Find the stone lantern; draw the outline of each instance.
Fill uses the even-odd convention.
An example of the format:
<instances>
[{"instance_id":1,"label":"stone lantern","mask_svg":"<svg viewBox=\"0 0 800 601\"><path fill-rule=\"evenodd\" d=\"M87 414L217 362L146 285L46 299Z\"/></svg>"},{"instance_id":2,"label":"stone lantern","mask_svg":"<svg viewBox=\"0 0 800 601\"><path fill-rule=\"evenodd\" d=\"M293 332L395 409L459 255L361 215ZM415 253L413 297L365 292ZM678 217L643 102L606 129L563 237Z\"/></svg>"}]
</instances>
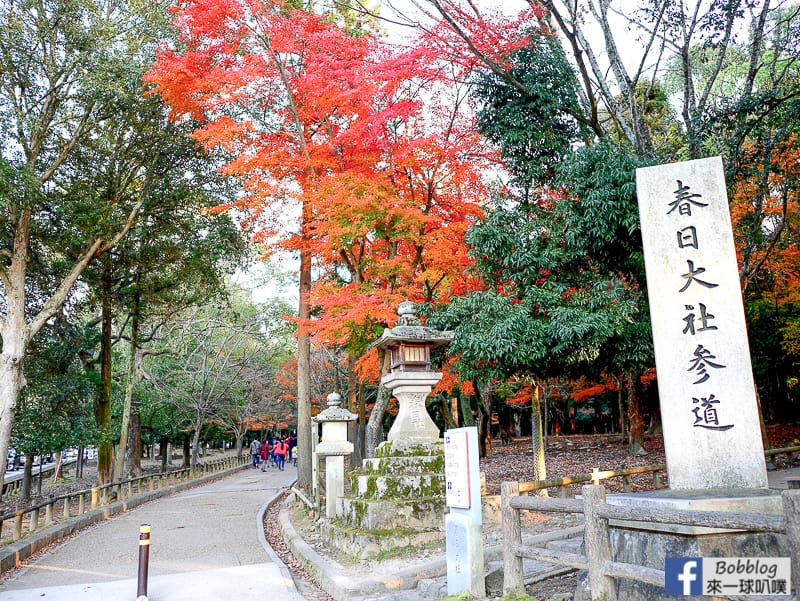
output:
<instances>
[{"instance_id":1,"label":"stone lantern","mask_svg":"<svg viewBox=\"0 0 800 601\"><path fill-rule=\"evenodd\" d=\"M327 396L328 407L311 420L322 424L321 442L316 445L317 456L325 457L326 463L326 515L333 518L336 514L336 499L342 497L344 493L344 457L352 454L354 447L347 437L348 429L348 422L355 420L357 416L341 406L341 396L336 393L332 393Z\"/></svg>"},{"instance_id":2,"label":"stone lantern","mask_svg":"<svg viewBox=\"0 0 800 601\"><path fill-rule=\"evenodd\" d=\"M439 440L439 430L429 415L425 407L425 401L430 392L442 377L442 374L431 370L430 349L447 344L452 341L454 333L447 331L442 332L421 325L414 303L405 300L398 307L399 318L396 327L385 329L381 337L373 346L385 349L390 355L390 372L381 379L381 383L393 392L399 403L399 411L394 423L387 436L388 441L417 439L428 440Z\"/></svg>"}]
</instances>

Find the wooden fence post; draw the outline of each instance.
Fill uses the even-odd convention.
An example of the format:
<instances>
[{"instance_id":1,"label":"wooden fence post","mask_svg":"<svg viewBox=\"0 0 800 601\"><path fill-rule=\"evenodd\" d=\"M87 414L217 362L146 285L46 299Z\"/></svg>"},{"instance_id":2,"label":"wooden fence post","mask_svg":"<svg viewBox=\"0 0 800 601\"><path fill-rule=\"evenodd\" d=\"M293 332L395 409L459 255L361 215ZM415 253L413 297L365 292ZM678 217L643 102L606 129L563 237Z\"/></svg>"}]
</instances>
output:
<instances>
[{"instance_id":1,"label":"wooden fence post","mask_svg":"<svg viewBox=\"0 0 800 601\"><path fill-rule=\"evenodd\" d=\"M588 573L590 592L592 601L616 601L617 597L613 578L605 575L604 569L606 564L612 560L612 554L607 520L597 516L596 509L598 505L605 503L606 495L604 487L599 485L583 485L582 492L584 505L585 527L585 543L588 566Z\"/></svg>"},{"instance_id":2,"label":"wooden fence post","mask_svg":"<svg viewBox=\"0 0 800 601\"><path fill-rule=\"evenodd\" d=\"M519 482L502 482L501 487L501 513L503 537L503 554L504 568L503 595L507 596L523 594L524 590L523 557L517 555L515 548L522 544L520 512L510 506L510 499L519 496Z\"/></svg>"},{"instance_id":3,"label":"wooden fence post","mask_svg":"<svg viewBox=\"0 0 800 601\"><path fill-rule=\"evenodd\" d=\"M790 545L791 561L791 576L795 595L800 599L800 489L791 489L782 491L781 495L786 527L786 534Z\"/></svg>"},{"instance_id":4,"label":"wooden fence post","mask_svg":"<svg viewBox=\"0 0 800 601\"><path fill-rule=\"evenodd\" d=\"M14 536L15 540L19 540L22 536L23 525L24 511L18 511L15 515L14 532Z\"/></svg>"}]
</instances>

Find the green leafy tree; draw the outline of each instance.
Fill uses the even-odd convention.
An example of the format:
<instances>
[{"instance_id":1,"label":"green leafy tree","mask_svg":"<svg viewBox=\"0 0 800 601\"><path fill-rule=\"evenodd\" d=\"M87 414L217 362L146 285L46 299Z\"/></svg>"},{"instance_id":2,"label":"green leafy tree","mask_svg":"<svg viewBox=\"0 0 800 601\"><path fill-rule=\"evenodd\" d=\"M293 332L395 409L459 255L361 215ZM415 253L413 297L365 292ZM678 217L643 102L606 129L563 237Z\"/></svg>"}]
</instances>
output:
<instances>
[{"instance_id":1,"label":"green leafy tree","mask_svg":"<svg viewBox=\"0 0 800 601\"><path fill-rule=\"evenodd\" d=\"M287 355L289 329L285 321L271 312L263 313L256 307L235 297L233 306L214 303L184 311L180 320L176 320L161 343L171 352L159 356L148 369L151 384L163 397L164 401L177 407L181 413L188 416L193 434L191 465L196 465L202 427L209 420L224 419L242 408L242 401L249 393L248 386L256 386L255 382L246 378L263 378L268 372L253 371L253 365L262 365L267 358L274 367Z\"/></svg>"},{"instance_id":2,"label":"green leafy tree","mask_svg":"<svg viewBox=\"0 0 800 601\"><path fill-rule=\"evenodd\" d=\"M3 186L0 213L0 283L3 289L3 311L0 317L0 453L6 453L19 395L26 383L23 374L25 353L34 336L59 312L88 263L112 249L131 227L143 199L107 197L88 208L83 199L70 196L62 185L78 170L66 167L69 158L117 109L120 76L130 75L130 56L135 56L149 27L147 8L139 3L102 0L14 0L0 5L0 147L4 168L20 186ZM36 255L46 257L51 271L34 299L31 295L31 260ZM59 241L71 235L75 253L67 255L53 240L54 231Z\"/></svg>"},{"instance_id":3,"label":"green leafy tree","mask_svg":"<svg viewBox=\"0 0 800 601\"><path fill-rule=\"evenodd\" d=\"M634 180L635 166L643 164L630 154L611 153L606 143L577 150L559 167L556 177L564 190L534 202L512 203L489 212L485 220L471 229L468 236L476 268L488 289L452 300L450 305L430 318L434 326L456 330L450 353L457 358L460 373L466 378L503 381L511 377L544 377L587 370L639 373L652 362L646 293ZM644 436L643 426L631 434L631 449L637 452Z\"/></svg>"},{"instance_id":4,"label":"green leafy tree","mask_svg":"<svg viewBox=\"0 0 800 601\"><path fill-rule=\"evenodd\" d=\"M526 189L537 183L552 179L554 166L570 153L572 144L589 139L594 134L583 114L578 84L572 66L568 63L558 38L551 36L539 36L533 33L529 45L514 53L509 62L513 65L505 75L488 70L475 76L474 95L479 105L477 124L483 134L503 149L504 157L517 181Z\"/></svg>"},{"instance_id":5,"label":"green leafy tree","mask_svg":"<svg viewBox=\"0 0 800 601\"><path fill-rule=\"evenodd\" d=\"M35 455L59 452L68 448L85 446L95 440L96 432L90 409L95 388L94 374L85 371L80 355L92 341L86 339L86 330L69 323L62 317L51 322L32 343L25 366L26 378L29 383L22 394L12 435L12 441L18 452L24 452L30 459ZM23 497L28 498L30 493L32 462L26 462L23 486Z\"/></svg>"}]
</instances>

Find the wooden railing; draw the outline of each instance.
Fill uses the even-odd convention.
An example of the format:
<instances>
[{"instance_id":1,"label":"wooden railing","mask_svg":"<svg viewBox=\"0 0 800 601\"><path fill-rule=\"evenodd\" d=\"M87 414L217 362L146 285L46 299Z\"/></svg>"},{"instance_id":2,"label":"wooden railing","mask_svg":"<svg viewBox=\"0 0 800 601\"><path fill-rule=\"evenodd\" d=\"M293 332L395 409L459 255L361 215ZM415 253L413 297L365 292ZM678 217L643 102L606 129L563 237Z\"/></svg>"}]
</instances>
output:
<instances>
[{"instance_id":1,"label":"wooden railing","mask_svg":"<svg viewBox=\"0 0 800 601\"><path fill-rule=\"evenodd\" d=\"M558 488L559 492L558 496L566 499L569 495L568 487L588 483L599 484L603 481L618 479L622 481L623 492L632 492L632 478L637 475L652 474L652 482L648 485L648 489L657 489L666 486L666 478L662 477L667 475L667 469L665 463L652 466L639 467L617 470L609 470L601 471L596 467L590 473L553 479L519 483L519 494L525 494L539 490ZM772 458L783 455L787 464L791 464L800 461L800 445L766 450L765 457Z\"/></svg>"},{"instance_id":2,"label":"wooden railing","mask_svg":"<svg viewBox=\"0 0 800 601\"><path fill-rule=\"evenodd\" d=\"M800 599L800 489L782 493L786 517L757 514L683 511L645 510L619 507L605 504L605 488L599 485L601 481L621 479L624 493L632 491L632 476L652 473L652 489L662 488L666 483L660 474L666 473L666 465L660 465L613 471L602 471L595 469L589 474L531 482L502 482L501 499L504 542L504 594L524 592L522 569L522 557L588 571L593 599L616 600L612 578L627 578L663 587L664 571L611 561L607 525L608 519L631 520L746 530L760 532L779 532L787 534L792 548L792 569L796 594ZM522 545L520 510L547 512L584 514L587 556ZM766 450L765 457L774 458L783 455L788 465L800 461L800 445ZM558 487L560 498L527 497L527 493ZM587 483L593 484L582 487L583 500L568 499L568 486Z\"/></svg>"},{"instance_id":3,"label":"wooden railing","mask_svg":"<svg viewBox=\"0 0 800 601\"><path fill-rule=\"evenodd\" d=\"M198 478L250 462L250 456L240 457L228 457L198 464L196 468L188 468L145 475L106 485L64 494L15 512L10 512L0 515L0 538L5 543L19 540L42 528L118 501L122 501L143 493L154 491Z\"/></svg>"},{"instance_id":4,"label":"wooden railing","mask_svg":"<svg viewBox=\"0 0 800 601\"><path fill-rule=\"evenodd\" d=\"M17 478L17 479L5 481L2 488L2 498L6 498L6 495L10 495L21 490L23 483L23 478ZM47 465L39 467L42 477L49 477L55 470L58 464L54 462ZM31 477L36 478L39 478L39 470ZM64 462L64 466L70 463L75 463L75 459L68 462ZM11 473L7 471L6 474L8 475Z\"/></svg>"},{"instance_id":5,"label":"wooden railing","mask_svg":"<svg viewBox=\"0 0 800 601\"><path fill-rule=\"evenodd\" d=\"M787 464L791 464L800 460L800 446L792 446L788 447L769 449L765 451L765 456L769 458L773 458L780 455L784 455Z\"/></svg>"},{"instance_id":6,"label":"wooden railing","mask_svg":"<svg viewBox=\"0 0 800 601\"><path fill-rule=\"evenodd\" d=\"M632 564L613 561L608 524L608 519L742 530L753 532L773 532L786 534L789 541L795 596L800 590L800 490L786 490L781 493L784 516L766 514L633 508L607 504L605 487L598 485L583 485L581 500L521 496L519 482L504 482L501 489L502 507L504 575L503 593L507 596L524 593L523 558L587 571L591 600L617 601L614 578L624 578L660 587L664 585L665 574L663 570ZM520 511L584 514L584 545L586 555L557 551L522 544ZM736 596L716 595L733 599L742 598Z\"/></svg>"},{"instance_id":7,"label":"wooden railing","mask_svg":"<svg viewBox=\"0 0 800 601\"><path fill-rule=\"evenodd\" d=\"M601 481L619 478L622 482L624 492L632 492L632 476L644 474L652 474L652 488L657 489L666 485L660 474L666 473L666 465L661 464L653 466L638 467L614 471L601 471L595 467L591 473L552 479L518 483L520 495L544 489L559 488L559 497L564 498L568 497L568 487L572 485L581 484L588 482L598 485Z\"/></svg>"}]
</instances>

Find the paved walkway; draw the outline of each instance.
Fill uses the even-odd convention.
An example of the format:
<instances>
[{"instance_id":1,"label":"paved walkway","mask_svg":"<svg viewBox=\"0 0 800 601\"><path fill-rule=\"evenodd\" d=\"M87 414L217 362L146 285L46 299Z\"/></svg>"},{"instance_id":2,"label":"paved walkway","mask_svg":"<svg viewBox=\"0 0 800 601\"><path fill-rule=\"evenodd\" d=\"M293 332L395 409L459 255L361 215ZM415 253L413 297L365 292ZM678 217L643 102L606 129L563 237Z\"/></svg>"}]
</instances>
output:
<instances>
[{"instance_id":1,"label":"paved walkway","mask_svg":"<svg viewBox=\"0 0 800 601\"><path fill-rule=\"evenodd\" d=\"M266 472L248 468L215 482L151 502L84 531L66 543L45 554L18 573L13 580L0 584L0 601L31 601L35 599L66 601L119 601L136 599L137 585L139 528L143 524L151 525L151 544L147 601L215 601L221 599L247 599L268 597L282 601L302 600L285 566L276 556L265 540L262 526L263 514L269 502L296 479L296 468L290 467L282 472L269 468Z\"/></svg>"}]
</instances>

